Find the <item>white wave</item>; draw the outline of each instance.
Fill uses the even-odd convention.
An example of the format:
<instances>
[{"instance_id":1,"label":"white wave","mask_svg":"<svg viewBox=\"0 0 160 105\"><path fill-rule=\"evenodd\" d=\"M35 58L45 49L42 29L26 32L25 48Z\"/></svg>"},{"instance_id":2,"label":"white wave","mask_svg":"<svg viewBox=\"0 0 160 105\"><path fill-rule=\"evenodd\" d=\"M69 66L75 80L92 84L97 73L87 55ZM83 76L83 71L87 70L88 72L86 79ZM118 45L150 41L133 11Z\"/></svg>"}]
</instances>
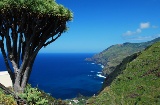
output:
<instances>
[{"instance_id":1,"label":"white wave","mask_svg":"<svg viewBox=\"0 0 160 105\"><path fill-rule=\"evenodd\" d=\"M101 68L104 68L103 64L102 66L101 64Z\"/></svg>"},{"instance_id":2,"label":"white wave","mask_svg":"<svg viewBox=\"0 0 160 105\"><path fill-rule=\"evenodd\" d=\"M89 71L92 72L96 72L94 71Z\"/></svg>"},{"instance_id":3,"label":"white wave","mask_svg":"<svg viewBox=\"0 0 160 105\"><path fill-rule=\"evenodd\" d=\"M91 76L93 75L89 75L87 76Z\"/></svg>"},{"instance_id":4,"label":"white wave","mask_svg":"<svg viewBox=\"0 0 160 105\"><path fill-rule=\"evenodd\" d=\"M102 84L104 83L102 82L101 82Z\"/></svg>"},{"instance_id":5,"label":"white wave","mask_svg":"<svg viewBox=\"0 0 160 105\"><path fill-rule=\"evenodd\" d=\"M106 77L100 74L97 74L98 77L102 78L106 78Z\"/></svg>"},{"instance_id":6,"label":"white wave","mask_svg":"<svg viewBox=\"0 0 160 105\"><path fill-rule=\"evenodd\" d=\"M104 68L104 65L101 64L97 64L101 66L101 68Z\"/></svg>"},{"instance_id":7,"label":"white wave","mask_svg":"<svg viewBox=\"0 0 160 105\"><path fill-rule=\"evenodd\" d=\"M98 72L96 73L101 74L103 72Z\"/></svg>"},{"instance_id":8,"label":"white wave","mask_svg":"<svg viewBox=\"0 0 160 105\"><path fill-rule=\"evenodd\" d=\"M90 64L94 64L96 63L92 63Z\"/></svg>"}]
</instances>

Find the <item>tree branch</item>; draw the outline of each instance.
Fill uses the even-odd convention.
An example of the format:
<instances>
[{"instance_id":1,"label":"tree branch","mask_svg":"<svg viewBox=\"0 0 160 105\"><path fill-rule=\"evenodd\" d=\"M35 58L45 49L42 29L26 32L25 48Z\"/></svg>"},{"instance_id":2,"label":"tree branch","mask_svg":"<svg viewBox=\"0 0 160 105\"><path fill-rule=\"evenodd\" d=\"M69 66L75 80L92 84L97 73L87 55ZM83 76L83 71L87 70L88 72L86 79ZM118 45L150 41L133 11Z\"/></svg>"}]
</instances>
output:
<instances>
[{"instance_id":1,"label":"tree branch","mask_svg":"<svg viewBox=\"0 0 160 105\"><path fill-rule=\"evenodd\" d=\"M51 40L47 42L43 45L44 47L48 45L58 39L61 35L61 33L59 33L56 38L53 38L52 36L52 40Z\"/></svg>"},{"instance_id":2,"label":"tree branch","mask_svg":"<svg viewBox=\"0 0 160 105\"><path fill-rule=\"evenodd\" d=\"M12 35L12 40L13 44L12 51L14 61L17 62L17 36L18 38L17 31L17 20L14 15L13 19L14 17L14 21L13 21L11 29L12 29L12 33L11 37Z\"/></svg>"},{"instance_id":3,"label":"tree branch","mask_svg":"<svg viewBox=\"0 0 160 105\"><path fill-rule=\"evenodd\" d=\"M51 43L54 42L55 40L58 39L61 35L65 27L65 24L61 25L61 27L58 28L58 29L56 30L56 32L50 33L50 35L46 37L46 40L52 37L52 40L51 41L49 41L44 44L44 47ZM56 35L58 36L56 38L53 38ZM58 34L58 35L57 34Z\"/></svg>"},{"instance_id":4,"label":"tree branch","mask_svg":"<svg viewBox=\"0 0 160 105\"><path fill-rule=\"evenodd\" d=\"M55 29L58 27L56 27L58 23L58 19L54 25L50 24L46 27L47 29L42 32L42 39L47 37L51 32L55 31ZM54 21L53 22L54 24ZM54 30L53 29L54 27ZM52 31L52 30L53 30L53 31Z\"/></svg>"}]
</instances>

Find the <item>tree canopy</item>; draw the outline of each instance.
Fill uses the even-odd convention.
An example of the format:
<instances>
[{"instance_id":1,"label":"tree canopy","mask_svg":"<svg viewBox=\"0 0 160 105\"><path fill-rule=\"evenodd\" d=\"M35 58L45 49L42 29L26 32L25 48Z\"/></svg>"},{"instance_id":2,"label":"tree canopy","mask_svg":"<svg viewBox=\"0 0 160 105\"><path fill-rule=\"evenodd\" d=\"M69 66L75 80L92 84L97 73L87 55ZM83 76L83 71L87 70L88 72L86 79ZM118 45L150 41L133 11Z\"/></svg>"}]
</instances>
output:
<instances>
[{"instance_id":1,"label":"tree canopy","mask_svg":"<svg viewBox=\"0 0 160 105\"><path fill-rule=\"evenodd\" d=\"M35 13L41 16L42 15L46 14L54 16L62 16L66 18L66 19L70 21L71 20L72 20L73 15L71 11L63 6L64 5L60 5L55 2L55 0L1 0L0 3L0 11L3 12L17 8L15 9L18 9L20 11L24 9L29 11L31 13Z\"/></svg>"}]
</instances>

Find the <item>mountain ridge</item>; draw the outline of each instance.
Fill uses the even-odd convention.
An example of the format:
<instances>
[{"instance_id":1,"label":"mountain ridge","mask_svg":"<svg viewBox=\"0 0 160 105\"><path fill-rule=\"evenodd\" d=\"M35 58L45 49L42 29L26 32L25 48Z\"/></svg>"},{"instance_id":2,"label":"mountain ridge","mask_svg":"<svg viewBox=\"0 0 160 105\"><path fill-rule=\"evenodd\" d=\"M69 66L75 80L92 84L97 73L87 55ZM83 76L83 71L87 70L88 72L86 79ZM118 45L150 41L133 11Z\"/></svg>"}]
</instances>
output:
<instances>
[{"instance_id":1,"label":"mountain ridge","mask_svg":"<svg viewBox=\"0 0 160 105\"><path fill-rule=\"evenodd\" d=\"M156 42L160 41L160 37L156 38L152 40L147 42L137 43L133 43L125 42L127 43L113 45L111 46L99 53L94 55L92 58L86 58L87 61L90 61L95 63L104 65L103 71L102 69L104 75L107 75L114 71L114 70L116 67L117 66L122 62L122 60L128 56L129 56L135 53L143 51L143 50L151 45Z\"/></svg>"}]
</instances>

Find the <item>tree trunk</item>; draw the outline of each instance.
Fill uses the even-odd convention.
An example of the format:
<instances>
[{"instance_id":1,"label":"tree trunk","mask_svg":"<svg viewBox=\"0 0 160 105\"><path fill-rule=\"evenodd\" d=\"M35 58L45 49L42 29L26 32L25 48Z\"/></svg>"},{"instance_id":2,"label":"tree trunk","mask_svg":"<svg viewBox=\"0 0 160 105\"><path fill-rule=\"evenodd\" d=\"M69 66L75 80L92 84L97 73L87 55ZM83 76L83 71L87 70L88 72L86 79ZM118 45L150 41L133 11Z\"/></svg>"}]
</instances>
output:
<instances>
[{"instance_id":1,"label":"tree trunk","mask_svg":"<svg viewBox=\"0 0 160 105\"><path fill-rule=\"evenodd\" d=\"M23 74L21 78L18 77L20 76L17 76L14 84L13 85L13 86L15 93L19 93L17 94L22 93L23 93L25 88L27 84L27 81L29 77L28 78L28 73L26 70L24 74ZM19 75L19 74L18 73L18 75Z\"/></svg>"},{"instance_id":2,"label":"tree trunk","mask_svg":"<svg viewBox=\"0 0 160 105\"><path fill-rule=\"evenodd\" d=\"M42 46L40 46L39 49L30 55L27 54L29 54L26 50L25 55L23 61L19 69L17 68L17 64L15 64L12 62L13 67L15 70L13 71L17 71L17 73L15 77L15 83L13 84L14 88L14 91L19 94L19 93L23 93L26 86L28 82L30 76L31 70L32 72L32 67L34 62L39 50L40 50Z\"/></svg>"},{"instance_id":3,"label":"tree trunk","mask_svg":"<svg viewBox=\"0 0 160 105\"><path fill-rule=\"evenodd\" d=\"M31 68L30 70L31 66L32 65L28 65L25 69L23 73L22 71L24 70L18 70L21 72L17 72L15 80L15 83L13 84L14 90L17 94L22 93L23 93L28 81L29 77L29 72L31 72Z\"/></svg>"},{"instance_id":4,"label":"tree trunk","mask_svg":"<svg viewBox=\"0 0 160 105\"><path fill-rule=\"evenodd\" d=\"M15 81L14 85L13 83L14 92L20 94L18 93L23 93L24 89L22 89L19 83L20 80L16 81Z\"/></svg>"}]
</instances>

